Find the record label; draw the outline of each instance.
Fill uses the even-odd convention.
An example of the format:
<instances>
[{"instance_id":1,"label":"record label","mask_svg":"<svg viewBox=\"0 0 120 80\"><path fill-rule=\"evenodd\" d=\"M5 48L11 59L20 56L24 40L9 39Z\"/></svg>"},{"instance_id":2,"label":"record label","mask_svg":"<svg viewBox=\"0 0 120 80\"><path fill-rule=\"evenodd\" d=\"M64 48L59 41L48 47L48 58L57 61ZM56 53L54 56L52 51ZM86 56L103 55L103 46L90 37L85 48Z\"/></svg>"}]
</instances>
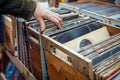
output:
<instances>
[{"instance_id":1,"label":"record label","mask_svg":"<svg viewBox=\"0 0 120 80\"><path fill-rule=\"evenodd\" d=\"M91 41L87 39L82 39L84 40L81 40L79 48L80 47L81 48L89 45L93 43Z\"/></svg>"}]
</instances>

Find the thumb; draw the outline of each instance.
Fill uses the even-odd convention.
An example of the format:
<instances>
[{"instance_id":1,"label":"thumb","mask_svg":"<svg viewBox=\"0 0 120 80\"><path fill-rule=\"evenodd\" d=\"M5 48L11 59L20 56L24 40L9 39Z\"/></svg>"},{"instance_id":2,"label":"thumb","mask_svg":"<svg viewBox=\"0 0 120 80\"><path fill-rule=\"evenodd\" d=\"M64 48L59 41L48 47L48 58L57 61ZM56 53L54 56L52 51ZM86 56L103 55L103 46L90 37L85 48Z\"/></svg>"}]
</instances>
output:
<instances>
[{"instance_id":1,"label":"thumb","mask_svg":"<svg viewBox=\"0 0 120 80\"><path fill-rule=\"evenodd\" d=\"M43 18L39 18L38 23L39 21L40 27L40 32L43 33L45 29L45 24Z\"/></svg>"}]
</instances>

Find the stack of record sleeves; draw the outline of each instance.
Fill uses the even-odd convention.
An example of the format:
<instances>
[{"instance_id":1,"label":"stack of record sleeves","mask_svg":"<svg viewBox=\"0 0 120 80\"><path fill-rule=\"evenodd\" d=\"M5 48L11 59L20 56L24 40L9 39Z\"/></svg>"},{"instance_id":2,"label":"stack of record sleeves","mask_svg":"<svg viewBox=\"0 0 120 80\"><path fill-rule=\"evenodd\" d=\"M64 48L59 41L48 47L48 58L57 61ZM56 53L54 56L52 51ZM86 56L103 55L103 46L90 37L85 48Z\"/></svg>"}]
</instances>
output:
<instances>
[{"instance_id":1,"label":"stack of record sleeves","mask_svg":"<svg viewBox=\"0 0 120 80\"><path fill-rule=\"evenodd\" d=\"M46 27L46 29L44 33L42 34L44 34L56 41L74 51L78 53L78 55L81 55L92 62L92 70L91 74L93 74L93 79L96 80L119 80L120 78L120 34L119 32L115 34L110 35L110 27L103 25L103 23L95 21L92 19L88 17L84 16L80 16L80 15L75 13L71 13L69 10L67 11L66 11L67 9L62 9L60 13L61 15L65 15L65 13L68 13L70 15L63 16L63 21L62 25L63 29L59 30L60 29L57 29L56 25L48 21L45 21ZM119 9L118 8L114 8L110 6L100 6L96 7L97 4L91 3L87 3L89 4L78 5L78 7L83 8L87 8L91 11L90 7L94 7L95 11L96 10L96 14L98 12L100 13L98 14L103 14L103 13L107 14L106 12L108 12L111 14L109 11L114 11L114 9L118 11L119 13ZM32 23L30 23L28 28L27 28L29 33L33 35L35 34L39 37L39 33L40 25L36 22ZM63 57L67 60L68 58L62 51L55 47L54 48L54 52L55 54ZM98 8L100 11L100 8L106 8L105 7L110 8L105 10L107 11L105 12L103 11L100 12L95 8ZM60 11L52 9L54 11L58 13ZM117 13L116 11L115 13ZM86 72L85 74L87 74ZM89 5L89 8L88 7Z\"/></svg>"}]
</instances>

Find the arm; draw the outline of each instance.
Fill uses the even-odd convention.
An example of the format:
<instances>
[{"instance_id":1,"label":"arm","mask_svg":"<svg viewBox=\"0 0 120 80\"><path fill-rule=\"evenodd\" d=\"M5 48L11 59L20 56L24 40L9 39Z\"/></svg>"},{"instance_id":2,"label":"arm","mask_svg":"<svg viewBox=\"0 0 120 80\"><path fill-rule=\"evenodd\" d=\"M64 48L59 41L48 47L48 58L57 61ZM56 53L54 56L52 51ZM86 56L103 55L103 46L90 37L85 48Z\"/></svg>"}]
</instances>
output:
<instances>
[{"instance_id":1,"label":"arm","mask_svg":"<svg viewBox=\"0 0 120 80\"><path fill-rule=\"evenodd\" d=\"M25 19L29 19L33 14L36 7L36 3L34 1L30 0L1 0L0 3L1 1L0 8L0 14L9 14L13 15L17 17L20 17Z\"/></svg>"},{"instance_id":2,"label":"arm","mask_svg":"<svg viewBox=\"0 0 120 80\"><path fill-rule=\"evenodd\" d=\"M44 19L48 20L56 24L58 28L62 29L61 28L61 26L62 20L60 16L60 15L57 14L50 11L45 8L41 7L40 4L35 2L36 1L30 0L1 0L0 2L2 2L0 5L0 14L9 14L13 15L17 17L21 17L25 19L29 19L32 15L37 19L41 26L41 31L42 33L45 29Z\"/></svg>"}]
</instances>

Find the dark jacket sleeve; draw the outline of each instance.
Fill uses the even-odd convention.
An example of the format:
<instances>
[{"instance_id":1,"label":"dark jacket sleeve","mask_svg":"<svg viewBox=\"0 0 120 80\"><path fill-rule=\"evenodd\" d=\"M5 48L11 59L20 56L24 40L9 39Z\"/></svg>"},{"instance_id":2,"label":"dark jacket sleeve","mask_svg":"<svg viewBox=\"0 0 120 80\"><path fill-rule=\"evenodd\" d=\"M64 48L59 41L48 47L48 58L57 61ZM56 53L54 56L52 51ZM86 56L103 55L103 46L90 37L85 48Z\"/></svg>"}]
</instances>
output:
<instances>
[{"instance_id":1,"label":"dark jacket sleeve","mask_svg":"<svg viewBox=\"0 0 120 80\"><path fill-rule=\"evenodd\" d=\"M9 14L13 15L17 17L20 17L25 19L29 19L33 14L35 10L36 6L36 2L32 0L0 0L0 14Z\"/></svg>"}]
</instances>

